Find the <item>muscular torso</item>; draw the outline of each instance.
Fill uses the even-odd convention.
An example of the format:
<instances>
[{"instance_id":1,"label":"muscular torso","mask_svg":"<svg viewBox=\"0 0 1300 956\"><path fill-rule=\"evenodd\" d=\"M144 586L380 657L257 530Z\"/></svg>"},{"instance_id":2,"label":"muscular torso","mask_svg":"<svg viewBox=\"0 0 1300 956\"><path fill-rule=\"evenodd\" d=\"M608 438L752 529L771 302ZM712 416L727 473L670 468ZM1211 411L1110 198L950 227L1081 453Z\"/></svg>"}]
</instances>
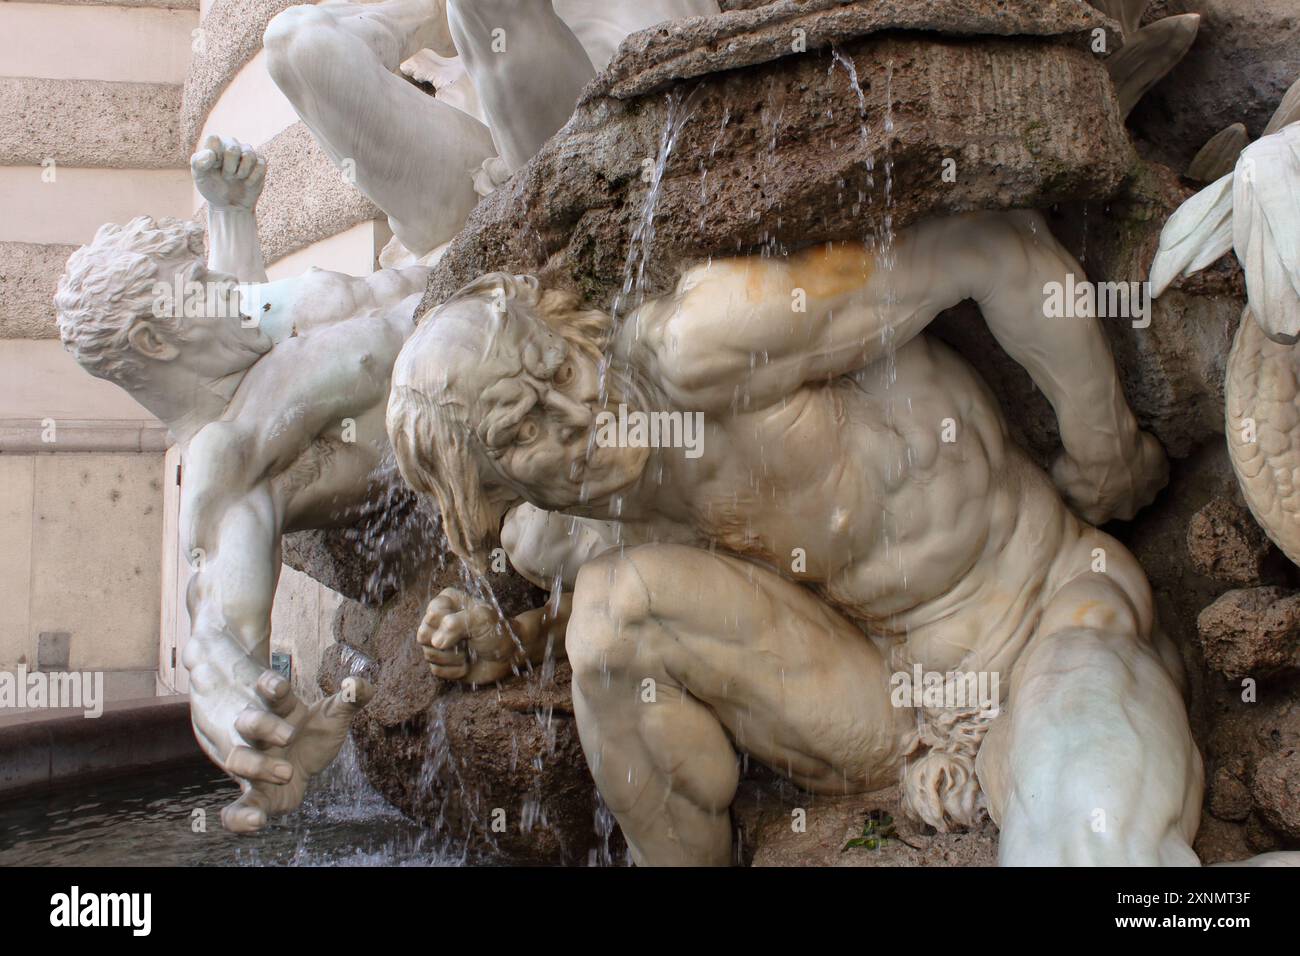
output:
<instances>
[{"instance_id":1,"label":"muscular torso","mask_svg":"<svg viewBox=\"0 0 1300 956\"><path fill-rule=\"evenodd\" d=\"M296 279L265 285L260 316L277 345L247 372L221 421L236 425L246 437L250 485L269 489L281 531L350 523L375 489L373 475L389 453L384 418L391 369L401 346L414 327L413 315L428 270L418 268L383 272L362 279L314 269Z\"/></svg>"},{"instance_id":2,"label":"muscular torso","mask_svg":"<svg viewBox=\"0 0 1300 956\"><path fill-rule=\"evenodd\" d=\"M705 438L705 462L691 498L696 527L726 550L749 556L817 588L828 600L873 633L907 638L909 655L931 668L947 668L999 657L1027 638L1041 591L1065 537L1078 534L1078 526L1047 479L1007 437L996 401L966 362L935 341L918 336L881 363L827 385L801 388L779 405L713 422Z\"/></svg>"}]
</instances>

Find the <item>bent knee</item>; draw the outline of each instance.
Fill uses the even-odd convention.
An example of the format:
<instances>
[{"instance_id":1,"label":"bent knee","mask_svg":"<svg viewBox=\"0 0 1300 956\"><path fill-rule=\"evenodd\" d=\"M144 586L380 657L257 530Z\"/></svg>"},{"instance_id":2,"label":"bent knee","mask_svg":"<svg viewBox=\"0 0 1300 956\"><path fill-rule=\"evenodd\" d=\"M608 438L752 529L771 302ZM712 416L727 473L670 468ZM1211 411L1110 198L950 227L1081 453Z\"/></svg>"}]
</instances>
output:
<instances>
[{"instance_id":1,"label":"bent knee","mask_svg":"<svg viewBox=\"0 0 1300 956\"><path fill-rule=\"evenodd\" d=\"M1033 639L1013 675L1012 699L1030 697L1042 702L1037 704L1065 714L1077 704L1106 697L1119 697L1136 692L1137 688L1154 678L1159 684L1163 667L1153 651L1131 633L1078 626L1060 628Z\"/></svg>"},{"instance_id":2,"label":"bent knee","mask_svg":"<svg viewBox=\"0 0 1300 956\"><path fill-rule=\"evenodd\" d=\"M611 551L584 564L576 577L572 612L566 637L566 645L575 673L592 666L607 670L640 655L653 654L654 646L645 640L663 608L665 596L679 589L684 568L699 552L695 549L676 545L648 544L620 551Z\"/></svg>"},{"instance_id":3,"label":"bent knee","mask_svg":"<svg viewBox=\"0 0 1300 956\"><path fill-rule=\"evenodd\" d=\"M605 672L634 655L640 638L637 627L650 618L650 593L627 552L611 552L583 565L576 578L573 600L573 609L566 633L566 647L575 676L599 671Z\"/></svg>"},{"instance_id":4,"label":"bent knee","mask_svg":"<svg viewBox=\"0 0 1300 956\"><path fill-rule=\"evenodd\" d=\"M263 46L268 57L272 59L286 57L294 49L295 45L313 30L325 26L332 26L334 22L330 16L310 4L288 7L270 20L263 36Z\"/></svg>"},{"instance_id":5,"label":"bent knee","mask_svg":"<svg viewBox=\"0 0 1300 956\"><path fill-rule=\"evenodd\" d=\"M663 597L678 590L692 575L691 566L702 556L707 557L707 553L685 546L666 544L647 544L621 550L612 550L584 564L578 574L575 584L575 605L597 600L606 605L610 616L619 624L635 624L643 622L663 609Z\"/></svg>"}]
</instances>

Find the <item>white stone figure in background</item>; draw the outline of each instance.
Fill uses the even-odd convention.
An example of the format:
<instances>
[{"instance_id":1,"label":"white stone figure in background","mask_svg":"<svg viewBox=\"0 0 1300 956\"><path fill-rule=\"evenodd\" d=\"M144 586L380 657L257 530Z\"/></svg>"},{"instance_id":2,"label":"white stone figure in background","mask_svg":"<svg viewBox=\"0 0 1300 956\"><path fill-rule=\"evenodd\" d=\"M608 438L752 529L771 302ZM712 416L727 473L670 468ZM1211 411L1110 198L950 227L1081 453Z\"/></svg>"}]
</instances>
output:
<instances>
[{"instance_id":1,"label":"white stone figure in background","mask_svg":"<svg viewBox=\"0 0 1300 956\"><path fill-rule=\"evenodd\" d=\"M1228 359L1225 385L1226 413L1225 430L1233 466L1249 508L1269 536L1292 561L1300 565L1300 501L1296 500L1295 476L1300 469L1300 360L1294 348L1300 333L1300 122L1291 122L1243 150L1234 170L1191 198L1168 220L1149 276L1156 296L1163 293L1177 277L1192 275L1234 250L1245 272L1248 301Z\"/></svg>"},{"instance_id":2,"label":"white stone figure in background","mask_svg":"<svg viewBox=\"0 0 1300 956\"><path fill-rule=\"evenodd\" d=\"M181 546L194 571L186 597L193 628L185 652L195 733L206 754L239 781L244 793L221 814L226 827L248 831L299 805L309 778L333 760L346 737L351 717L371 696L364 680L320 702L304 705L269 667L271 609L281 565L281 535L288 531L353 523L373 490L373 474L390 453L384 423L390 373L426 284L428 269L387 270L361 279L322 270L267 283L253 213L265 174L265 162L251 147L211 137L191 161L196 187L210 204L208 258L204 263L202 228L192 222L141 217L123 226L108 225L70 258L55 299L63 342L87 371L120 385L162 421L185 447L180 523Z\"/></svg>"},{"instance_id":3,"label":"white stone figure in background","mask_svg":"<svg viewBox=\"0 0 1300 956\"><path fill-rule=\"evenodd\" d=\"M271 21L264 38L269 73L334 163L355 173L356 187L387 214L395 236L409 254L389 252L385 263L424 257L453 238L479 199L525 163L568 119L582 89L627 34L667 19L718 12L716 0L555 0L481 0L388 0L370 4L332 2L288 8ZM399 69L439 87L433 98L398 76Z\"/></svg>"},{"instance_id":4,"label":"white stone figure in background","mask_svg":"<svg viewBox=\"0 0 1300 956\"><path fill-rule=\"evenodd\" d=\"M1083 273L1034 212L975 214L924 222L898 235L892 268L857 243L818 247L789 257L718 260L686 271L672 295L647 302L620 326L528 276L486 275L425 316L395 364L387 424L401 472L414 489L437 496L452 548L480 569L506 510L522 501L534 507L507 517L503 541L516 568L543 585L560 577L573 594L521 623L522 652L485 604L450 591L431 602L417 638L436 675L487 681L551 648L568 653L580 739L597 784L641 864L726 864L732 860L730 815L741 750L814 792L860 792L902 782L906 809L939 829L972 824L984 806L1000 826L1003 864L1193 864L1204 774L1182 700L1180 658L1155 623L1152 594L1140 565L1120 543L1078 518L1061 498L1094 523L1135 514L1166 483L1166 460L1157 442L1136 425L1096 318L1044 319L1044 286ZM921 331L941 310L973 297L997 339L1029 372L1056 409L1065 450L1048 478L1010 439L997 402L967 363ZM603 413L704 416L703 455L692 459L681 449L593 440ZM607 549L609 525L571 537L569 519L542 511L620 523L628 547ZM919 665L943 690L922 700L890 692ZM969 680L999 675L998 701L971 701Z\"/></svg>"}]
</instances>

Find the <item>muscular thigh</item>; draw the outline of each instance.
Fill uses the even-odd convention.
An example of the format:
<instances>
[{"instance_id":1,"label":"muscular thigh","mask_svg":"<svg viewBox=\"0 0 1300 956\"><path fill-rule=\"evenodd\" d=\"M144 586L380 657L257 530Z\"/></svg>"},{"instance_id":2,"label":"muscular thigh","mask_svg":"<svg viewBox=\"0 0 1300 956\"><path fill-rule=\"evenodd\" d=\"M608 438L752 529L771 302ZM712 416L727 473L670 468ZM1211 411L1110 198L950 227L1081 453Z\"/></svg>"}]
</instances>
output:
<instances>
[{"instance_id":1,"label":"muscular thigh","mask_svg":"<svg viewBox=\"0 0 1300 956\"><path fill-rule=\"evenodd\" d=\"M1150 636L1149 609L1124 581L1100 572L1080 575L1058 590L1045 611L1039 629L1013 670L1008 705L987 735L977 761L979 779L1002 831L1000 854L1004 864L1118 865L1196 862L1189 848L1199 815L1202 767L1187 721L1184 702L1175 677Z\"/></svg>"},{"instance_id":2,"label":"muscular thigh","mask_svg":"<svg viewBox=\"0 0 1300 956\"><path fill-rule=\"evenodd\" d=\"M594 560L579 573L574 599L575 612L567 640L576 673L617 675L639 686L644 677L654 677L661 693L685 693L705 703L724 725L737 747L812 789L866 789L891 783L913 720L890 705L887 662L879 647L811 591L754 564L732 557L678 545L647 545Z\"/></svg>"}]
</instances>

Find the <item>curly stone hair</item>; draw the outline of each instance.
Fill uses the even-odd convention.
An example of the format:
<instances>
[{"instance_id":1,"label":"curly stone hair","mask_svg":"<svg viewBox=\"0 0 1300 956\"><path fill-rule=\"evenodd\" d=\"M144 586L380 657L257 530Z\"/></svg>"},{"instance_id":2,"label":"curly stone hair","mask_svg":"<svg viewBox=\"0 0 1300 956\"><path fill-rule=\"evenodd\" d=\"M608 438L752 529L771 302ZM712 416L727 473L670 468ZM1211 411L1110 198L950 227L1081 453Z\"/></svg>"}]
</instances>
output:
<instances>
[{"instance_id":1,"label":"curly stone hair","mask_svg":"<svg viewBox=\"0 0 1300 956\"><path fill-rule=\"evenodd\" d=\"M204 268L204 230L198 223L170 218L155 219L144 216L135 218L123 226L108 224L101 227L92 241L71 255L54 297L62 343L85 369L97 377L120 381L137 365L127 338L134 327L147 322L170 337L177 332L178 318L154 314L155 287L158 282L169 282L178 271L183 281L196 280Z\"/></svg>"}]
</instances>

